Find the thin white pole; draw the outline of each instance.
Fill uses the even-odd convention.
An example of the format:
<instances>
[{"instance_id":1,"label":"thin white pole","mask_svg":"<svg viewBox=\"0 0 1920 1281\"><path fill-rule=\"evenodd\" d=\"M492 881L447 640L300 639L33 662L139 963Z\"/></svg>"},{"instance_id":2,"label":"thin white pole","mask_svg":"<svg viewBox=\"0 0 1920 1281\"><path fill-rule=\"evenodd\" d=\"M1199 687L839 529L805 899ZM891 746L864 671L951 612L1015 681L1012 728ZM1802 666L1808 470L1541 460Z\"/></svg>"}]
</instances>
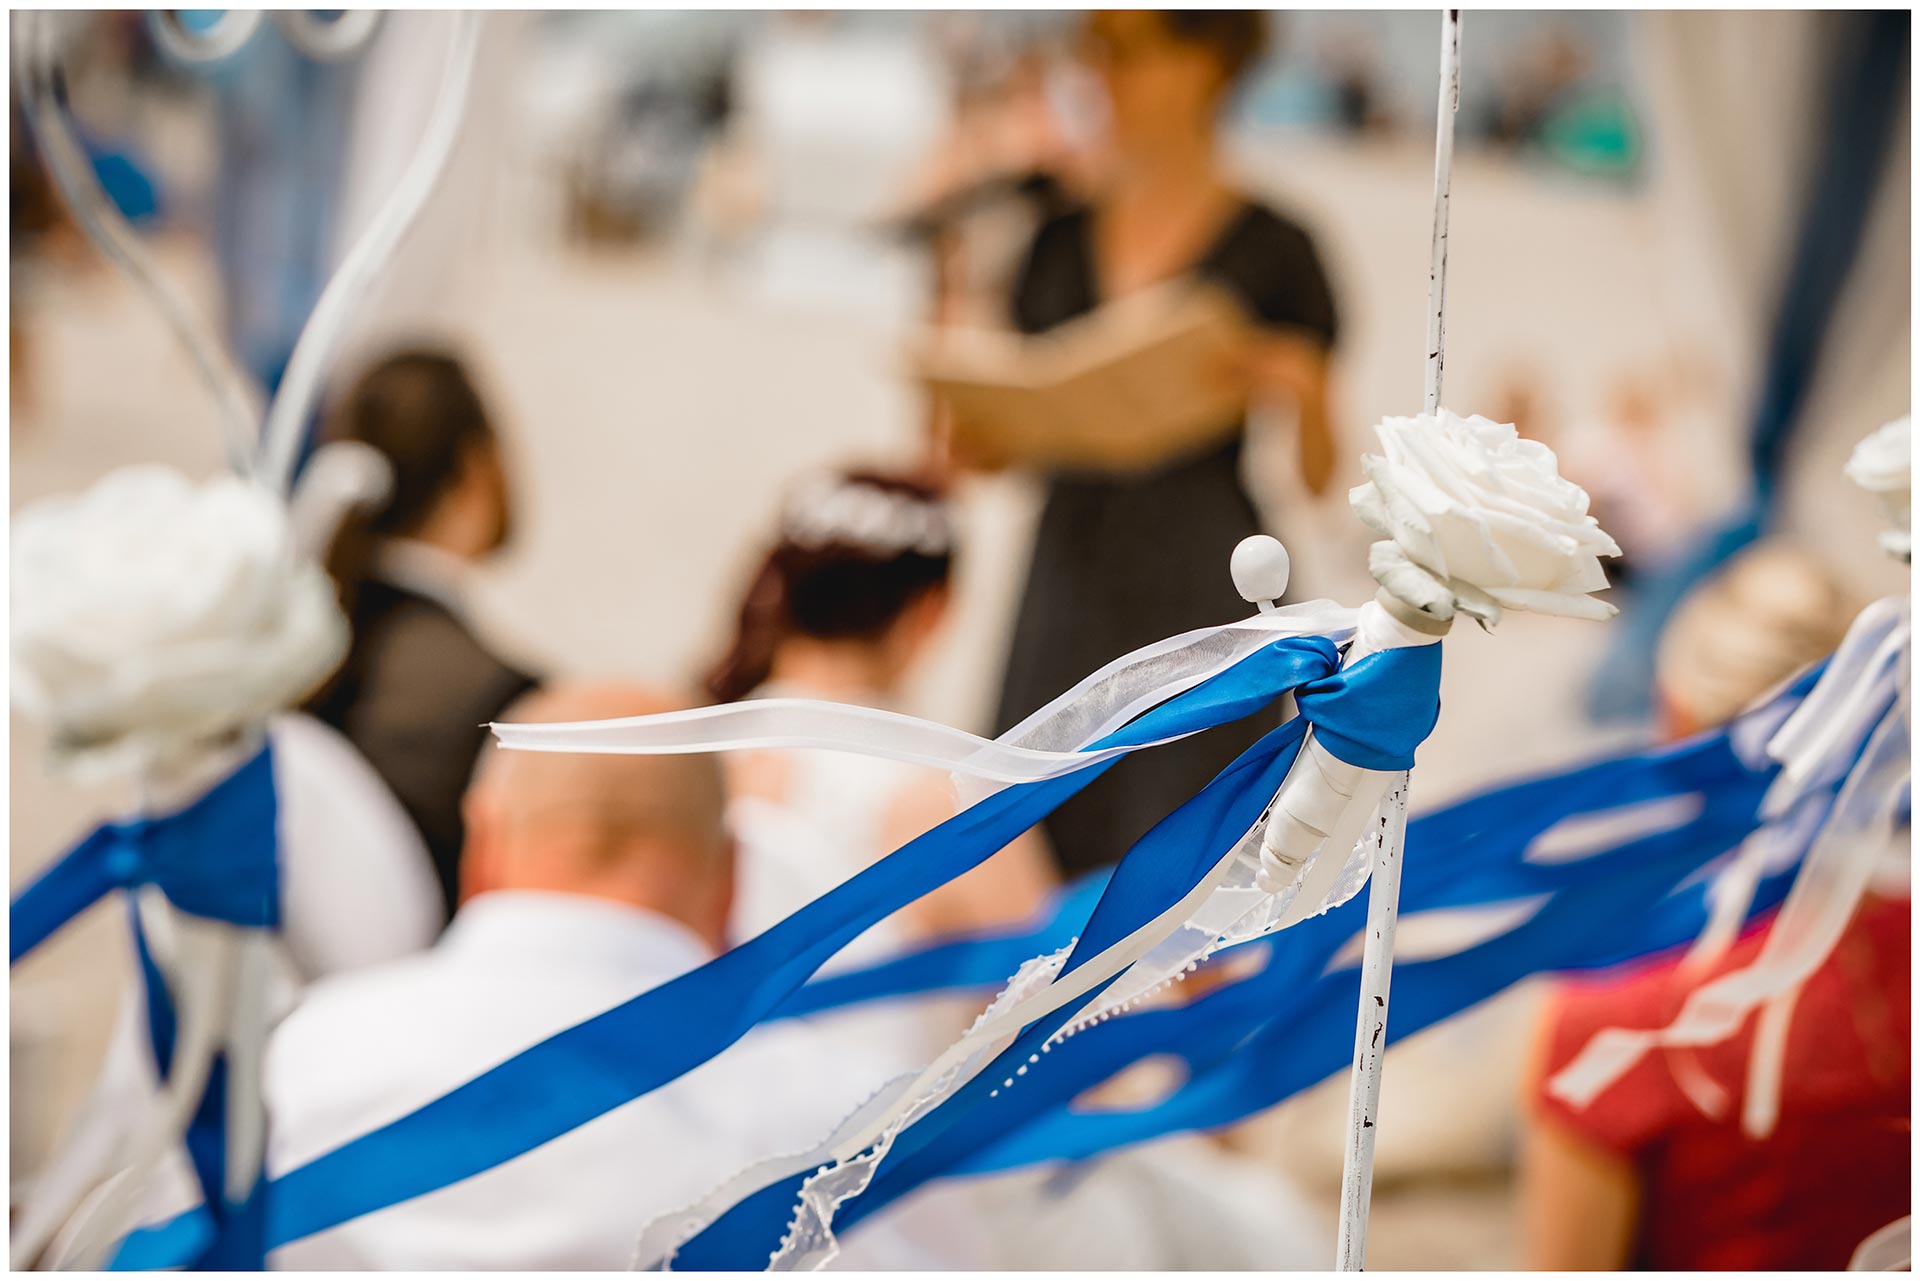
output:
<instances>
[{"instance_id":1,"label":"thin white pole","mask_svg":"<svg viewBox=\"0 0 1920 1281\"><path fill-rule=\"evenodd\" d=\"M1432 228L1430 255L1427 343L1425 368L1424 413L1433 414L1439 410L1444 366L1446 282L1448 255L1451 174L1454 148L1455 121L1459 100L1460 10L1443 10L1440 83L1438 93Z\"/></svg>"},{"instance_id":2,"label":"thin white pole","mask_svg":"<svg viewBox=\"0 0 1920 1281\"><path fill-rule=\"evenodd\" d=\"M1406 797L1404 781L1394 801L1392 827L1382 842L1371 876L1351 1081L1348 1131L1343 1170L1337 1264L1339 1271L1364 1270L1390 986L1402 868ZM1459 10L1443 11L1425 373L1425 412L1432 415L1439 409L1444 363L1446 267L1454 121L1458 103Z\"/></svg>"}]
</instances>

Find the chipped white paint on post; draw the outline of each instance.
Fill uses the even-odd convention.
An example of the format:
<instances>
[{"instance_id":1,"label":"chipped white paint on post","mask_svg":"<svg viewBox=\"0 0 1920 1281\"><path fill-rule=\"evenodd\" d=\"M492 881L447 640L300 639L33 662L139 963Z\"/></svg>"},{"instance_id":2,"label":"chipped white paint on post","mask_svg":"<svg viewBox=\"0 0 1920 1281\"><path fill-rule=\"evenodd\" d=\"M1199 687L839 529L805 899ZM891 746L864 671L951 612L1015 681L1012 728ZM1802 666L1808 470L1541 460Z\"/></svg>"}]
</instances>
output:
<instances>
[{"instance_id":1,"label":"chipped white paint on post","mask_svg":"<svg viewBox=\"0 0 1920 1281\"><path fill-rule=\"evenodd\" d=\"M1344 1157L1336 1267L1343 1272L1364 1269L1392 964L1402 868L1407 796L1404 781L1394 794L1389 817L1392 828L1381 843L1371 877L1350 1094L1349 1129ZM1444 367L1445 303L1451 168L1459 87L1459 10L1450 9L1443 12L1425 377L1425 413L1438 412Z\"/></svg>"},{"instance_id":2,"label":"chipped white paint on post","mask_svg":"<svg viewBox=\"0 0 1920 1281\"><path fill-rule=\"evenodd\" d=\"M1439 411L1444 364L1446 278L1448 254L1451 173L1454 147L1455 120L1459 99L1459 9L1443 10L1441 65L1436 144L1425 378L1424 412L1431 416Z\"/></svg>"},{"instance_id":3,"label":"chipped white paint on post","mask_svg":"<svg viewBox=\"0 0 1920 1281\"><path fill-rule=\"evenodd\" d=\"M1381 835L1370 884L1350 1096L1349 1129L1344 1157L1337 1264L1340 1271L1358 1271L1364 1268L1382 1066L1385 1047L1389 988L1407 810L1407 785L1403 779L1391 795L1386 817L1390 829Z\"/></svg>"}]
</instances>

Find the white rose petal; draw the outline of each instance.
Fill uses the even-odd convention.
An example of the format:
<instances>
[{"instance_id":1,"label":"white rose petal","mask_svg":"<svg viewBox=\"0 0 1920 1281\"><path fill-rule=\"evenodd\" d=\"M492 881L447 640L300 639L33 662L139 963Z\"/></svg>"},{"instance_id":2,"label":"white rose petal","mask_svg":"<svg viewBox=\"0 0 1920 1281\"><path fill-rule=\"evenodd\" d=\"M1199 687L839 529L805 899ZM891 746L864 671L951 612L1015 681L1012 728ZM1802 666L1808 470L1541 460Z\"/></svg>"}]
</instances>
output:
<instances>
[{"instance_id":1,"label":"white rose petal","mask_svg":"<svg viewBox=\"0 0 1920 1281\"><path fill-rule=\"evenodd\" d=\"M1848 477L1863 488L1875 493L1911 489L1911 454L1912 432L1910 417L1904 417L1884 425L1860 441L1853 450L1845 469Z\"/></svg>"},{"instance_id":2,"label":"white rose petal","mask_svg":"<svg viewBox=\"0 0 1920 1281\"><path fill-rule=\"evenodd\" d=\"M21 712L49 723L63 765L94 776L181 763L216 740L298 700L325 678L345 652L347 632L330 583L319 567L295 556L284 509L270 493L229 476L196 485L164 466L136 466L113 473L82 495L51 498L22 509L13 520L10 588L12 701Z\"/></svg>"},{"instance_id":3,"label":"white rose petal","mask_svg":"<svg viewBox=\"0 0 1920 1281\"><path fill-rule=\"evenodd\" d=\"M1890 554L1905 560L1911 557L1911 460L1912 430L1910 417L1903 417L1881 427L1856 445L1845 468L1848 478L1877 497L1894 528L1880 535L1881 546Z\"/></svg>"},{"instance_id":4,"label":"white rose petal","mask_svg":"<svg viewBox=\"0 0 1920 1281\"><path fill-rule=\"evenodd\" d=\"M1441 409L1438 415L1384 419L1377 428L1384 453L1362 458L1368 482L1350 492L1353 509L1364 524L1392 541L1390 554L1377 545L1369 566L1388 592L1429 613L1448 618L1457 609L1491 623L1503 607L1592 619L1610 617L1615 608L1588 595L1608 586L1598 557L1620 555L1618 546L1588 513L1589 497L1582 488L1561 476L1552 450L1540 442L1520 438L1515 428L1477 416L1464 418Z\"/></svg>"}]
</instances>

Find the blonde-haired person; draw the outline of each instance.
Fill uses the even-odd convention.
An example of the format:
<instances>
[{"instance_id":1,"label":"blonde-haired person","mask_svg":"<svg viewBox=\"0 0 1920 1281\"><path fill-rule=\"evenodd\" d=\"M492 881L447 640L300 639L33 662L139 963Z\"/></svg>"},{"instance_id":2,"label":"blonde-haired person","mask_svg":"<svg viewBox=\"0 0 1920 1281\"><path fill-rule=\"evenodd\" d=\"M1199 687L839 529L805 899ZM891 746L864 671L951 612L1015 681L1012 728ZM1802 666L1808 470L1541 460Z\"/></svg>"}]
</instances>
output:
<instances>
[{"instance_id":1,"label":"blonde-haired person","mask_svg":"<svg viewBox=\"0 0 1920 1281\"><path fill-rule=\"evenodd\" d=\"M1747 550L1682 601L1663 633L1655 658L1655 694L1661 733L1671 740L1723 723L1784 678L1830 653L1847 631L1858 605L1820 561L1788 544L1769 541Z\"/></svg>"},{"instance_id":2,"label":"blonde-haired person","mask_svg":"<svg viewBox=\"0 0 1920 1281\"><path fill-rule=\"evenodd\" d=\"M1741 1094L1753 1038L1751 1025L1722 1045L1653 1053L1583 1110L1549 1095L1545 1084L1604 1027L1665 1027L1697 985L1753 961L1766 929L1756 925L1712 967L1683 970L1676 959L1563 983L1548 1000L1530 1076L1520 1189L1524 1266L1541 1269L1841 1269L1864 1238L1910 1208L1910 908L1904 887L1866 898L1836 950L1803 987L1788 1031L1779 1120L1765 1139L1749 1138L1741 1128ZM1854 615L1854 605L1819 562L1782 544L1763 544L1743 554L1686 600L1669 624L1656 659L1657 697L1663 735L1677 739L1722 723L1783 680L1834 650Z\"/></svg>"}]
</instances>

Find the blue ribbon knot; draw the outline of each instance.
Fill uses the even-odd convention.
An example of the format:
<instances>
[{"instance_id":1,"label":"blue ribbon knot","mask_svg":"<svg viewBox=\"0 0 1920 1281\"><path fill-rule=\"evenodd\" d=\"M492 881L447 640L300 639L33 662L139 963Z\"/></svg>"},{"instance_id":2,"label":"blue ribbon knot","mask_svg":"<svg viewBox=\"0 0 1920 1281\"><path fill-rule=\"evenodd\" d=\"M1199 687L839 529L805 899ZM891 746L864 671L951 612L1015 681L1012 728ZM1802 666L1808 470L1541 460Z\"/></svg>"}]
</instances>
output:
<instances>
[{"instance_id":1,"label":"blue ribbon knot","mask_svg":"<svg viewBox=\"0 0 1920 1281\"><path fill-rule=\"evenodd\" d=\"M276 929L280 922L277 817L271 749L267 745L191 804L175 813L101 825L35 878L10 903L10 966L112 890L154 885L176 907L189 914L242 926Z\"/></svg>"}]
</instances>

